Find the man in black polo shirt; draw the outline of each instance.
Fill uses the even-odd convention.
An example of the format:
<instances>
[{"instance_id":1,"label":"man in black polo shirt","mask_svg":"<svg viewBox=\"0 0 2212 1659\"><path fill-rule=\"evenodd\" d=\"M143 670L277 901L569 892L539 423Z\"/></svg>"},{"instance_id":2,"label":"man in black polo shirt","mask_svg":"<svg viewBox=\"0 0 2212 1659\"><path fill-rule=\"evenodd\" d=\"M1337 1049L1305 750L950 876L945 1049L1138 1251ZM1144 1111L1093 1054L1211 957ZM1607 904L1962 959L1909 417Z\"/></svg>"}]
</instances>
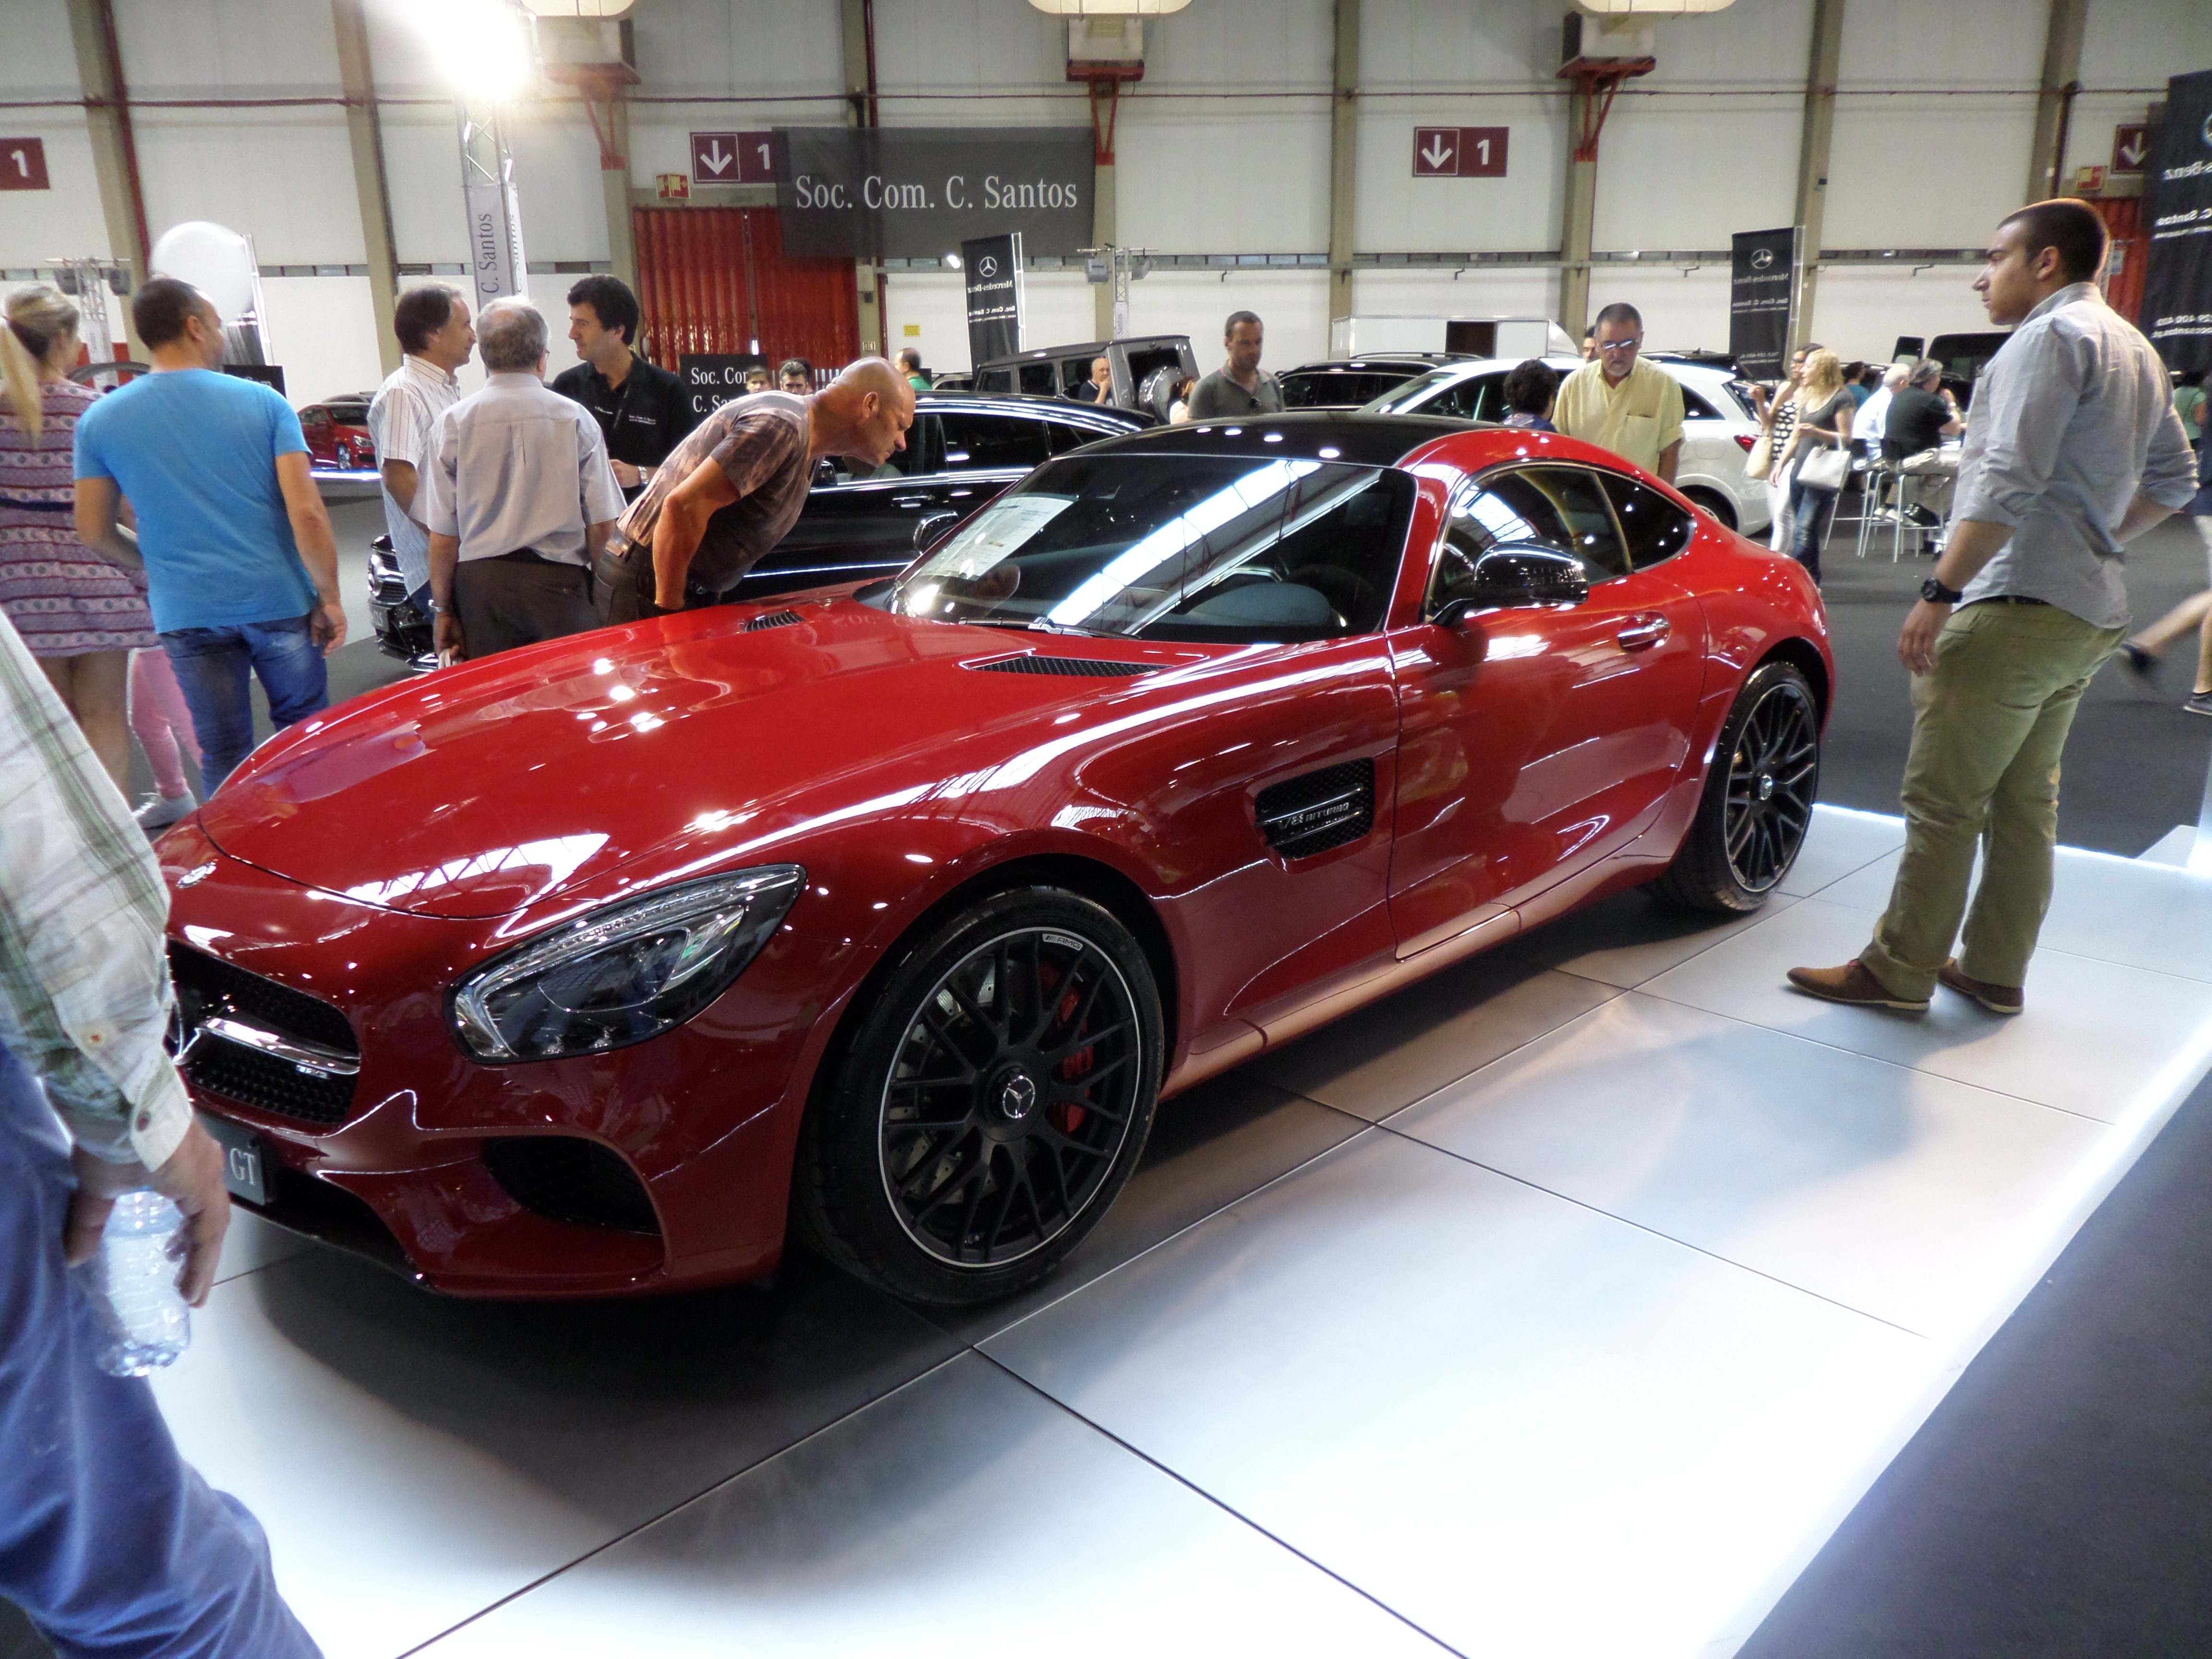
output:
<instances>
[{"instance_id":1,"label":"man in black polo shirt","mask_svg":"<svg viewBox=\"0 0 2212 1659\"><path fill-rule=\"evenodd\" d=\"M1914 367L1907 388L1894 393L1884 417L1884 456L1894 464L1914 463L1908 470L1907 493L1911 498L1902 506L1910 520L1929 529L1940 526L1942 518L1918 500L1914 485L1921 490L1939 492L1955 473L1955 460L1947 462L1938 453L1942 438L1965 430L1956 406L1942 387L1941 364L1923 358Z\"/></svg>"},{"instance_id":2,"label":"man in black polo shirt","mask_svg":"<svg viewBox=\"0 0 2212 1659\"><path fill-rule=\"evenodd\" d=\"M641 316L635 295L612 275L592 275L580 280L568 292L571 338L582 362L552 380L551 389L590 409L603 433L615 475L627 501L638 498L654 471L696 424L689 397L678 375L648 362L632 349Z\"/></svg>"}]
</instances>

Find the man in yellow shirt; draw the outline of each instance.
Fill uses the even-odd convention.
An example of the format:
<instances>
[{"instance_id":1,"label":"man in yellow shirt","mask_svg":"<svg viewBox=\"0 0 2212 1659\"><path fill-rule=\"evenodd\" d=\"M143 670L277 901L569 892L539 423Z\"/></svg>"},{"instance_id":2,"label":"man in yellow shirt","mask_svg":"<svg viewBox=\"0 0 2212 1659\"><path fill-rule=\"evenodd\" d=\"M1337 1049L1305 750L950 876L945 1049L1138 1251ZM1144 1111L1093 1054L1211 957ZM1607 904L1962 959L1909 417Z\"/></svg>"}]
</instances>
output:
<instances>
[{"instance_id":1,"label":"man in yellow shirt","mask_svg":"<svg viewBox=\"0 0 2212 1659\"><path fill-rule=\"evenodd\" d=\"M1617 301L1599 312L1595 328L1595 359L1570 375L1559 387L1551 419L1560 433L1605 447L1671 484L1678 465L1683 433L1684 398L1679 382L1662 370L1638 358L1644 331L1640 313L1630 304Z\"/></svg>"}]
</instances>

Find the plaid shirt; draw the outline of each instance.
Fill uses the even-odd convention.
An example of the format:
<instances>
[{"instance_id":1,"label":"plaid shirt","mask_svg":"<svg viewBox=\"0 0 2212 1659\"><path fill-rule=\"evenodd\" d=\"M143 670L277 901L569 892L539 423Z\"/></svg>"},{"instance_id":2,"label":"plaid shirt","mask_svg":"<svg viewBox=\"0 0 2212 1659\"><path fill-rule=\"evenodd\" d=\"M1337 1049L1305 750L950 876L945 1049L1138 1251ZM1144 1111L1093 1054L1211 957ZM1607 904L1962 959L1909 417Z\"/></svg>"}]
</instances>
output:
<instances>
[{"instance_id":1,"label":"plaid shirt","mask_svg":"<svg viewBox=\"0 0 2212 1659\"><path fill-rule=\"evenodd\" d=\"M117 1164L136 1158L150 1170L168 1160L191 1127L191 1111L179 1074L162 1048L171 1000L164 935L169 899L149 843L43 672L6 619L0 617L0 1041L43 1080L46 1095L82 1148Z\"/></svg>"}]
</instances>

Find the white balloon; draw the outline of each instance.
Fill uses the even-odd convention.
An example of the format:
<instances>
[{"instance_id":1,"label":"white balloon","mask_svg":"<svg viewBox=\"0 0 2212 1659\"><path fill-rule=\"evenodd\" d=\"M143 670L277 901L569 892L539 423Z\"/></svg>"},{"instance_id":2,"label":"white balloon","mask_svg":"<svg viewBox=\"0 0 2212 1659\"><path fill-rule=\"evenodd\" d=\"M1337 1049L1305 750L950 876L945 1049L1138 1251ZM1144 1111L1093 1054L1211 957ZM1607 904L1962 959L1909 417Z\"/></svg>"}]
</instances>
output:
<instances>
[{"instance_id":1,"label":"white balloon","mask_svg":"<svg viewBox=\"0 0 2212 1659\"><path fill-rule=\"evenodd\" d=\"M154 274L171 276L191 284L209 300L226 325L236 323L252 308L254 270L250 246L243 236L214 222L197 221L176 224L161 235L151 252L149 263Z\"/></svg>"}]
</instances>

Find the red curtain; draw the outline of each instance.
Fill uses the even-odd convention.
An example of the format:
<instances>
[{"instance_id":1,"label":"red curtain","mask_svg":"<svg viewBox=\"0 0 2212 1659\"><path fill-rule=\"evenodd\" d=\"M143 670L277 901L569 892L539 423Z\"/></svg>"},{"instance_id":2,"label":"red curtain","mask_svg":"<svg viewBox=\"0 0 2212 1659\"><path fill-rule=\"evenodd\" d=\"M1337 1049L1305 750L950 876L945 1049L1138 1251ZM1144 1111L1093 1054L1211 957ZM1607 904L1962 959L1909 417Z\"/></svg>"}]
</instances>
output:
<instances>
[{"instance_id":1,"label":"red curtain","mask_svg":"<svg viewBox=\"0 0 2212 1659\"><path fill-rule=\"evenodd\" d=\"M2105 287L2107 301L2119 313L2131 322L2138 322L2148 254L2148 240L2141 234L2141 200L2137 198L2110 198L2093 200L2092 204L2106 222L2112 246Z\"/></svg>"},{"instance_id":2,"label":"red curtain","mask_svg":"<svg viewBox=\"0 0 2212 1659\"><path fill-rule=\"evenodd\" d=\"M792 356L805 357L820 371L833 372L860 355L854 266L849 260L791 258L784 255L775 209L638 209L633 214L647 350L653 361L672 368L681 355L744 353L757 349L773 363Z\"/></svg>"}]
</instances>

